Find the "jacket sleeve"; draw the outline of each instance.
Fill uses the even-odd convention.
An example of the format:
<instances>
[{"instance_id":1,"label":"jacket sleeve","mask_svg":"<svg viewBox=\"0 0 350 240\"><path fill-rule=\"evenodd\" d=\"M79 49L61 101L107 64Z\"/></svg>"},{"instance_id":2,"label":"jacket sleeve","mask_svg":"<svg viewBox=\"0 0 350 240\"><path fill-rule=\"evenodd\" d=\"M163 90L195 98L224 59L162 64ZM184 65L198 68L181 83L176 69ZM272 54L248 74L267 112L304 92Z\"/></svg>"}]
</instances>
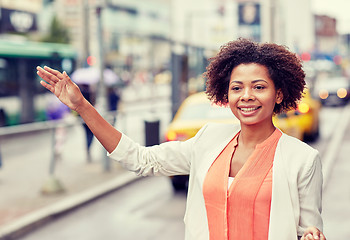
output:
<instances>
[{"instance_id":1,"label":"jacket sleeve","mask_svg":"<svg viewBox=\"0 0 350 240\"><path fill-rule=\"evenodd\" d=\"M124 167L140 176L158 176L185 175L189 174L190 170L193 153L193 146L206 127L205 125L196 135L196 136L186 141L174 141L162 143L162 144L149 147L142 146L123 134L119 143L115 150L111 153L107 155L117 161Z\"/></svg>"},{"instance_id":2,"label":"jacket sleeve","mask_svg":"<svg viewBox=\"0 0 350 240\"><path fill-rule=\"evenodd\" d=\"M298 230L298 235L301 236L307 227L314 226L318 228L322 231L323 225L321 214L322 208L322 187L323 181L321 161L318 153L315 149L309 156L303 169L299 172L298 185L299 198L300 210L300 218Z\"/></svg>"}]
</instances>

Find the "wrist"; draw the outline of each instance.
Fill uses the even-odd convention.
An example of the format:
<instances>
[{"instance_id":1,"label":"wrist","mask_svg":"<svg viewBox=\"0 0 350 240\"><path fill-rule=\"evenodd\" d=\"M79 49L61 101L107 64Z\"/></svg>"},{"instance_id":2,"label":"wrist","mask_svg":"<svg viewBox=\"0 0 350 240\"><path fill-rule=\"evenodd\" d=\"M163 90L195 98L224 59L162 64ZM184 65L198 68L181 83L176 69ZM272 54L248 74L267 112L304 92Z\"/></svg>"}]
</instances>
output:
<instances>
[{"instance_id":1,"label":"wrist","mask_svg":"<svg viewBox=\"0 0 350 240\"><path fill-rule=\"evenodd\" d=\"M93 106L84 98L83 98L80 104L78 104L76 108L75 107L75 111L80 115L82 115L91 107Z\"/></svg>"}]
</instances>

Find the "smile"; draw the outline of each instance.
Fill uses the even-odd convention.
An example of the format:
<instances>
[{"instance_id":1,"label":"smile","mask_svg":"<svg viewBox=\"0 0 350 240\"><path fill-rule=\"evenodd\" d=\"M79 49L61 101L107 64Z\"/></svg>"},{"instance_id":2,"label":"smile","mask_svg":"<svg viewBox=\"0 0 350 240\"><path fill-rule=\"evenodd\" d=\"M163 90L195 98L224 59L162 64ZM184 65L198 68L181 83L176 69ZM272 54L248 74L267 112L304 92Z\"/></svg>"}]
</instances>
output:
<instances>
[{"instance_id":1,"label":"smile","mask_svg":"<svg viewBox=\"0 0 350 240\"><path fill-rule=\"evenodd\" d=\"M260 106L258 107L245 107L239 108L241 111L246 112L252 112L260 108Z\"/></svg>"}]
</instances>

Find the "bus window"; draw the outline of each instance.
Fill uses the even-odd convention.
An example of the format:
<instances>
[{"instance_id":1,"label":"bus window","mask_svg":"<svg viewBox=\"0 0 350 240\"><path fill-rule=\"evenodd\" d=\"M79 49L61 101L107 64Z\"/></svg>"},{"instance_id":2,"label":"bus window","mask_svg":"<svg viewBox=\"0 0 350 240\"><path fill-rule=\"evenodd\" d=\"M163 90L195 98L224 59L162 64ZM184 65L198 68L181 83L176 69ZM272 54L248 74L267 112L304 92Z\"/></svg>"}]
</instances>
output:
<instances>
[{"instance_id":1,"label":"bus window","mask_svg":"<svg viewBox=\"0 0 350 240\"><path fill-rule=\"evenodd\" d=\"M11 96L17 96L19 87L18 84L18 80L15 76L15 70L13 65L13 61L8 60L0 58L0 97Z\"/></svg>"}]
</instances>

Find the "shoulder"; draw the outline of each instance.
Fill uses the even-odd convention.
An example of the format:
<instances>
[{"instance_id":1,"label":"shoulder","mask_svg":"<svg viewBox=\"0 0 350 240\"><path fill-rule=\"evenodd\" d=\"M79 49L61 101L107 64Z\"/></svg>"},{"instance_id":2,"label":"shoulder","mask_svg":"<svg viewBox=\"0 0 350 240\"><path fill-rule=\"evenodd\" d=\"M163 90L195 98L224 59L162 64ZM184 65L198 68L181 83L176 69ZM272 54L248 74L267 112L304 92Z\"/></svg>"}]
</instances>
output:
<instances>
[{"instance_id":1,"label":"shoulder","mask_svg":"<svg viewBox=\"0 0 350 240\"><path fill-rule=\"evenodd\" d=\"M294 137L292 137L283 133L277 146L278 150L276 153L276 157L281 158L284 163L287 164L287 168L296 168L300 170L304 168L310 168L316 164L320 164L320 159L318 150L315 149L309 145Z\"/></svg>"},{"instance_id":2,"label":"shoulder","mask_svg":"<svg viewBox=\"0 0 350 240\"><path fill-rule=\"evenodd\" d=\"M311 153L316 154L319 152L318 151L306 143L296 138L283 133L282 135L279 143L281 147L286 152L292 152L294 156L296 154L300 154Z\"/></svg>"}]
</instances>

